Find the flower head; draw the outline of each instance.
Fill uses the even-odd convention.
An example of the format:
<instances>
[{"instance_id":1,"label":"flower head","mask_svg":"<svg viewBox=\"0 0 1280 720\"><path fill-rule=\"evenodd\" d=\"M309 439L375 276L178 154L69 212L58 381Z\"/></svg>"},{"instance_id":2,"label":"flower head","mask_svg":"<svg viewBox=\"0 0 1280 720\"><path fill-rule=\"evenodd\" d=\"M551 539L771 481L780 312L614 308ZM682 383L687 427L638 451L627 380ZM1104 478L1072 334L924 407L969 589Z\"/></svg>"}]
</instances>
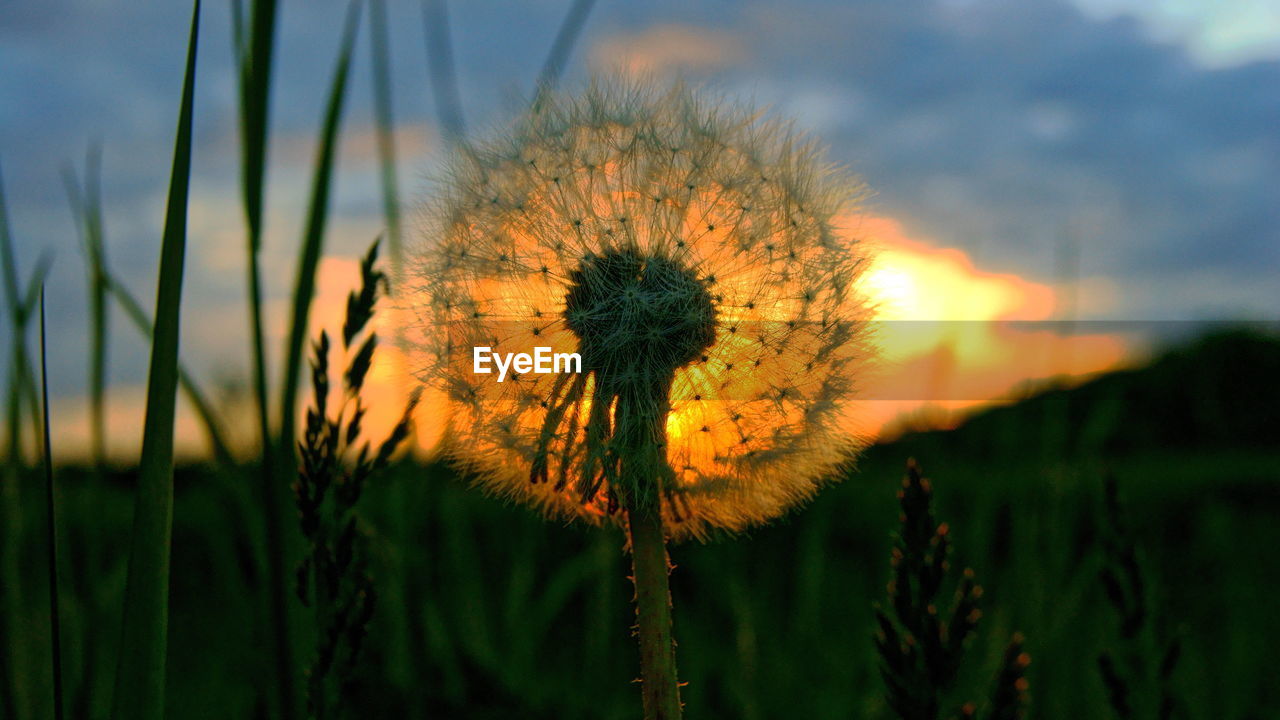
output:
<instances>
[{"instance_id":1,"label":"flower head","mask_svg":"<svg viewBox=\"0 0 1280 720\"><path fill-rule=\"evenodd\" d=\"M860 188L822 162L816 149L779 123L702 98L682 85L668 90L597 82L579 96L547 96L509 132L457 154L435 201L422 212L425 241L402 283L419 325L420 377L443 387L451 410L446 452L475 472L484 488L532 503L555 515L601 520L616 515L617 507L656 498L671 538L702 537L713 527L733 531L770 519L810 494L858 448L845 423L869 311L855 284L867 255L860 244L838 235L835 221L855 200ZM581 355L581 374L512 373L502 382L473 372L473 347L527 354L539 346Z\"/></svg>"}]
</instances>

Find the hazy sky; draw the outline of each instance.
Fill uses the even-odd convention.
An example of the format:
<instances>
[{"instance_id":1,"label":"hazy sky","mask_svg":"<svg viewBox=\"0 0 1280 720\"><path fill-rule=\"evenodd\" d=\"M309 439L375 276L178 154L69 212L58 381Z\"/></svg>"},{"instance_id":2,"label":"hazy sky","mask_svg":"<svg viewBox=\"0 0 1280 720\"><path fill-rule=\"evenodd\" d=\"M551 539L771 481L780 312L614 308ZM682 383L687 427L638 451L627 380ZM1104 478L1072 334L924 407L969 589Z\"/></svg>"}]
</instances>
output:
<instances>
[{"instance_id":1,"label":"hazy sky","mask_svg":"<svg viewBox=\"0 0 1280 720\"><path fill-rule=\"evenodd\" d=\"M1275 318L1280 274L1280 12L1271 0L937 0L737 2L599 0L571 60L568 83L619 63L657 73L677 71L773 109L830 143L832 158L851 167L876 191L870 210L897 219L912 237L965 250L980 267L1051 284L1080 277L1080 313L1105 319ZM57 253L49 290L54 394L83 393L86 361L84 269L59 174L68 162L80 167L88 143L102 141L109 262L149 306L152 296L189 12L184 3L168 0L22 0L0 4L0 160L21 266L28 270L45 247ZM213 1L204 10L198 72L195 171L184 315L184 355L206 377L235 382L247 376L241 211L238 204L235 93L228 3ZM263 267L272 309L281 309L288 294L318 122L345 9L341 2L285 0L281 14L273 100L268 235ZM498 124L524 102L569 1L452 2L450 18L466 123L473 133ZM373 151L367 37L361 36L350 95L327 251L355 257L382 228ZM420 2L389 1L402 191L410 202L424 192L438 143L428 85ZM114 381L135 386L145 375L147 348L117 315L111 349Z\"/></svg>"}]
</instances>

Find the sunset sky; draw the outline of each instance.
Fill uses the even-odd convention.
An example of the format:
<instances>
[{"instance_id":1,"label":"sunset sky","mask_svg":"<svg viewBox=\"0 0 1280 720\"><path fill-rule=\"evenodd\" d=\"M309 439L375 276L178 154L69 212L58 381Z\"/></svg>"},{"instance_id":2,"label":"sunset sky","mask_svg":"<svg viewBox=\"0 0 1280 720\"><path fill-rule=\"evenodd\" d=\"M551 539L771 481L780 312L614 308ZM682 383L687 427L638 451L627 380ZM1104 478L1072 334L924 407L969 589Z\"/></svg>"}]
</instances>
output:
<instances>
[{"instance_id":1,"label":"sunset sky","mask_svg":"<svg viewBox=\"0 0 1280 720\"><path fill-rule=\"evenodd\" d=\"M858 173L876 193L848 228L883 251L867 282L891 321L1093 320L1275 320L1280 258L1280 7L1269 0L899 0L767 2L598 1L571 59L565 82L572 87L594 70L686 76L790 118L829 145L831 158ZM154 293L160 232L189 13L186 2L30 1L0 4L0 164L20 266L26 273L46 248L56 254L49 285L50 375L55 425L71 445L85 435L87 358L84 266L59 173L71 162L80 170L88 143L101 141L109 263L148 306ZM205 4L197 79L195 151L182 339L184 360L214 392L247 385L249 352L243 289L244 251L228 2ZM1090 330L1067 343L1052 331L979 323L940 325L926 336L897 336L889 323L885 369L870 428L928 398L959 406L998 396L1023 379L1102 370L1135 355L1146 339ZM270 351L279 356L317 129L340 32L344 3L284 1L275 74L264 278L268 296ZM523 105L569 2L478 0L448 7L465 120L470 133L500 125ZM330 320L355 277L356 259L383 227L373 137L368 38L362 33L353 72L316 315ZM389 1L401 199L410 204L426 196L442 145L428 83L420 2ZM112 442L137 451L148 349L121 314L112 313ZM399 392L389 371L386 392Z\"/></svg>"}]
</instances>

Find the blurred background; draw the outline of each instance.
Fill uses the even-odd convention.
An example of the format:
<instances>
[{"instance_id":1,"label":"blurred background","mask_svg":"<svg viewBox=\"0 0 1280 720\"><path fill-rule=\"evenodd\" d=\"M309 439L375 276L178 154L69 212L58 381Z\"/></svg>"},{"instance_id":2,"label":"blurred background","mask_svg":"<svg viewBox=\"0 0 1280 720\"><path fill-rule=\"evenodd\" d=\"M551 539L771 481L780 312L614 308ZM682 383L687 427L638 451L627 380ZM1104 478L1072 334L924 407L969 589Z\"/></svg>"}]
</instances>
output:
<instances>
[{"instance_id":1,"label":"blurred background","mask_svg":"<svg viewBox=\"0 0 1280 720\"><path fill-rule=\"evenodd\" d=\"M385 37L365 17L355 41L308 330L337 327L363 253L376 236L413 252L414 214L451 146L503 126L526 107L548 69L569 89L596 73L687 79L794 121L875 191L841 226L880 250L866 285L881 307L882 359L866 388L858 432L878 441L850 474L801 512L745 537L673 549L676 629L689 718L888 717L878 676L871 602L884 596L897 488L909 456L933 479L962 564L974 568L986 589L981 632L969 649L965 683L985 687L1013 630L1027 634L1034 717L1107 717L1111 710L1097 657L1126 643L1098 574L1104 565L1103 477L1116 477L1145 579L1150 643L1181 639L1174 683L1185 717L1280 717L1270 656L1280 625L1270 608L1280 583L1275 517L1280 508L1280 314L1280 6L1266 0L888 0L765 2L384 1ZM190 10L184 3L53 0L0 4L0 166L16 277L47 267L49 416L58 468L67 695L75 717L106 717L113 680L150 346L119 302L107 302L103 449L95 452L90 370L94 316L83 220L67 201L100 177L102 253L115 279L151 313ZM637 717L629 585L620 533L546 525L528 511L480 496L429 456L439 429L428 404L411 453L361 499L380 599L353 692L371 717ZM206 2L201 17L181 360L208 397L232 456L215 463L203 419L180 398L168 686L170 717L258 717L269 713L261 508L246 485L261 440L254 432L234 3ZM345 3L283 1L275 33L261 274L269 378L279 378L322 118L344 25ZM40 504L10 505L3 540L26 594L6 600L4 717L46 717L49 687ZM412 385L400 354L387 347L367 388L374 409L370 433L386 433ZM36 444L24 411L6 416L7 482L39 498ZM3 313L0 335L34 353L35 331ZM373 58L385 59L390 114L379 117ZM11 408L22 383L8 350L0 358ZM401 222L388 228L387 172ZM379 152L390 137L394 168Z\"/></svg>"}]
</instances>

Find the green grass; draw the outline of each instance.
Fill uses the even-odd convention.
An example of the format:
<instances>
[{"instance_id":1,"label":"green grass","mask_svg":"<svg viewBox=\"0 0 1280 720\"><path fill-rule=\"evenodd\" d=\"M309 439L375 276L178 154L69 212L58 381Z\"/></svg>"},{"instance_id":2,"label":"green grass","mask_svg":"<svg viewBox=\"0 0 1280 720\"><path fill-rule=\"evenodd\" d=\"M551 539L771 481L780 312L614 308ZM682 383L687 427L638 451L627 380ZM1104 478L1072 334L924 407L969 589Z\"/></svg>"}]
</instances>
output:
<instances>
[{"instance_id":1,"label":"green grass","mask_svg":"<svg viewBox=\"0 0 1280 720\"><path fill-rule=\"evenodd\" d=\"M258 519L263 529L263 549L261 555L266 572L263 623L270 639L272 703L278 715L288 720L296 715L288 608L285 593L286 541L282 530L285 488L278 475L278 438L273 434L265 346L262 280L260 266L266 186L266 165L269 142L269 102L278 8L275 0L253 0L247 26L241 0L232 0L234 50L237 57L241 162L241 191L246 221L246 284L248 299L252 382L261 460L256 464L258 495L263 510Z\"/></svg>"},{"instance_id":2,"label":"green grass","mask_svg":"<svg viewBox=\"0 0 1280 720\"><path fill-rule=\"evenodd\" d=\"M45 297L43 286L40 291L39 306L40 368L41 372L42 460L45 482L47 572L49 588L49 615L51 670L53 693L54 717L58 720L65 718L62 649L62 640L59 583L58 540L53 455L51 437L48 392L47 349Z\"/></svg>"},{"instance_id":3,"label":"green grass","mask_svg":"<svg viewBox=\"0 0 1280 720\"><path fill-rule=\"evenodd\" d=\"M373 93L373 102L383 208L390 259L392 277L398 278L403 265L403 241L401 233L400 205L395 157L393 96L391 87L390 44L387 27L385 0L369 0L369 33L371 57L371 74Z\"/></svg>"},{"instance_id":4,"label":"green grass","mask_svg":"<svg viewBox=\"0 0 1280 720\"><path fill-rule=\"evenodd\" d=\"M141 459L138 474L123 615L122 636L113 703L113 716L143 720L164 718L171 529L173 506L173 455L181 295L187 232L187 210L191 169L193 106L200 3L196 0L193 12L163 234Z\"/></svg>"},{"instance_id":5,"label":"green grass","mask_svg":"<svg viewBox=\"0 0 1280 720\"><path fill-rule=\"evenodd\" d=\"M0 267L6 306L9 315L11 352L6 383L6 406L5 469L0 490L0 515L3 519L0 529L0 595L3 600L4 612L0 619L0 641L9 651L0 657L0 667L11 691L4 694L0 708L13 715L29 713L34 701L35 681L32 674L35 639L23 611L26 606L26 593L20 565L23 526L21 482L26 469L22 416L24 403L30 409L33 425L32 443L42 430L26 343L28 322L33 313L32 290L41 286L49 263L42 257L25 291L19 281L16 256L10 231L2 177L0 177Z\"/></svg>"},{"instance_id":6,"label":"green grass","mask_svg":"<svg viewBox=\"0 0 1280 720\"><path fill-rule=\"evenodd\" d=\"M439 718L636 718L631 596L621 533L550 527L531 512L478 496L443 468L406 465L369 487L361 505L372 530L372 571L380 597L353 701L370 717L392 716L415 707ZM870 602L882 596L902 465L901 448L885 447L870 452L861 470L789 519L734 541L673 547L675 613L689 718L883 717ZM987 591L978 636L969 649L964 687L988 688L1008 635L1016 628L1027 635L1034 718L1109 718L1095 658L1115 633L1113 614L1096 582L1100 559L1094 541L1101 487L1095 460L1076 460L1057 469L939 453L920 458L936 485L939 515L951 523L958 563L973 566ZM1162 604L1186 633L1186 650L1176 680L1193 717L1264 718L1280 701L1270 677L1268 638L1280 637L1280 622L1270 608L1280 574L1267 556L1280 538L1271 518L1280 505L1279 455L1236 452L1158 454L1111 459ZM236 530L255 520L260 508L239 503L237 481L211 466L180 469L175 510L170 717L193 718L249 717L270 659L260 654L256 599L264 590ZM130 474L103 485L70 468L62 474L64 549L69 565L86 573L67 602L89 617L116 604L128 512ZM116 643L108 627L75 639L79 648ZM82 697L100 668L69 680L69 697ZM91 705L84 717L105 717L104 708Z\"/></svg>"},{"instance_id":7,"label":"green grass","mask_svg":"<svg viewBox=\"0 0 1280 720\"><path fill-rule=\"evenodd\" d=\"M360 0L352 0L349 6L336 66L332 76L315 161L305 227L300 245L292 303L283 382L280 429L291 459L295 432L299 381L311 303L314 295L316 270L322 253L329 210L329 196L335 170L335 154L346 95L346 88L361 9Z\"/></svg>"},{"instance_id":8,"label":"green grass","mask_svg":"<svg viewBox=\"0 0 1280 720\"><path fill-rule=\"evenodd\" d=\"M85 257L89 303L90 347L89 380L90 417L90 452L96 466L103 467L106 455L106 425L107 311L107 278L105 274L106 255L101 205L100 179L101 173L101 147L92 144L86 154L84 183L80 184L72 167L64 168L64 180L72 215L78 219L78 228Z\"/></svg>"},{"instance_id":9,"label":"green grass","mask_svg":"<svg viewBox=\"0 0 1280 720\"><path fill-rule=\"evenodd\" d=\"M179 361L177 369L179 386L201 422L209 441L213 458L226 467L233 467L235 463L225 437L222 421L217 415L207 393L200 386L194 375ZM103 276L107 291L114 299L138 331L150 342L153 334L153 322L136 298L112 273L107 267L103 266L100 271Z\"/></svg>"}]
</instances>

